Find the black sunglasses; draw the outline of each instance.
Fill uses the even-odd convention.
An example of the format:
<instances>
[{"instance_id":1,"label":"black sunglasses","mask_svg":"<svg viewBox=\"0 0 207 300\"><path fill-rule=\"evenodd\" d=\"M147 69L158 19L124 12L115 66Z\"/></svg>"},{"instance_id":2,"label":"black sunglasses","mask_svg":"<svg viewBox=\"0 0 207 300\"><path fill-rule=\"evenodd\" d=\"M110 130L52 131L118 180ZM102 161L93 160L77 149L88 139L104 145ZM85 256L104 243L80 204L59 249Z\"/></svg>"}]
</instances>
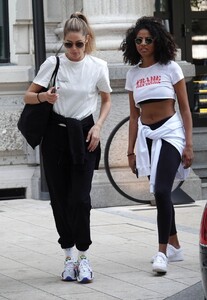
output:
<instances>
[{"instance_id":1,"label":"black sunglasses","mask_svg":"<svg viewBox=\"0 0 207 300\"><path fill-rule=\"evenodd\" d=\"M63 43L66 49L67 48L72 48L75 43L75 46L78 48L83 48L85 44L84 42L79 41L74 43L72 42L65 42Z\"/></svg>"},{"instance_id":2,"label":"black sunglasses","mask_svg":"<svg viewBox=\"0 0 207 300\"><path fill-rule=\"evenodd\" d=\"M139 37L135 39L135 43L138 45L142 44L142 43L144 39L144 43L147 45L149 45L153 43L154 39L150 37L143 38Z\"/></svg>"}]
</instances>

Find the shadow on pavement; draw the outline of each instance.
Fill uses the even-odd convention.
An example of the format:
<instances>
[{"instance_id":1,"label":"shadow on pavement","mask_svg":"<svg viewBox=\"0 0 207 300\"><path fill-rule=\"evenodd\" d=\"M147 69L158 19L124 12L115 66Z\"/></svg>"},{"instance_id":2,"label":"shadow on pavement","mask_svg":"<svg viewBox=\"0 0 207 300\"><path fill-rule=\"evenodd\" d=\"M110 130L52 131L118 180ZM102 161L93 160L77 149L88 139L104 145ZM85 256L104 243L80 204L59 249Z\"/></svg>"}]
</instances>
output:
<instances>
[{"instance_id":1,"label":"shadow on pavement","mask_svg":"<svg viewBox=\"0 0 207 300\"><path fill-rule=\"evenodd\" d=\"M199 282L189 287L178 293L170 297L165 298L165 300L204 300L204 296L202 288L202 286L201 282Z\"/></svg>"}]
</instances>

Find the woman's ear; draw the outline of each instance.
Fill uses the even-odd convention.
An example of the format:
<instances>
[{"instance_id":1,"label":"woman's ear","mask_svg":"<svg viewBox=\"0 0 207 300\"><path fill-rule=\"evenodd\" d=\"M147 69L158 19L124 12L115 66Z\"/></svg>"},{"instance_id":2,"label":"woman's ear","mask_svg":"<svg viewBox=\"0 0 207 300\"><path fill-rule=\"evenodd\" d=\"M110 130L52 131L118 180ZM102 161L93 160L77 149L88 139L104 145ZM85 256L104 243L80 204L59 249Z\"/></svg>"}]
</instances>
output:
<instances>
[{"instance_id":1,"label":"woman's ear","mask_svg":"<svg viewBox=\"0 0 207 300\"><path fill-rule=\"evenodd\" d=\"M86 37L86 44L90 39L90 35L87 34Z\"/></svg>"}]
</instances>

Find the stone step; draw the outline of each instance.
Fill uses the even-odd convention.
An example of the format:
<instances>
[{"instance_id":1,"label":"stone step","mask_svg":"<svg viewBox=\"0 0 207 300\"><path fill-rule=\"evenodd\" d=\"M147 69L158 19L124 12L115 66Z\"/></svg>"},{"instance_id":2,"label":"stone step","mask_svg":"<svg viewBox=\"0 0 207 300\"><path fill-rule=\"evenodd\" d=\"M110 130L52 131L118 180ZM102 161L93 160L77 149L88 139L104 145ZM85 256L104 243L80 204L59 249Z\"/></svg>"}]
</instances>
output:
<instances>
[{"instance_id":1,"label":"stone step","mask_svg":"<svg viewBox=\"0 0 207 300\"><path fill-rule=\"evenodd\" d=\"M116 189L111 183L108 178L104 169L99 170L95 172L93 180L93 185L91 195L93 207L101 207L120 206L137 204L137 203L127 198ZM149 193L149 184L148 179L143 177L136 180L136 176L132 174L129 168L116 168L111 171L113 180L120 190L134 198L138 199L140 204L144 201L151 203L154 199L153 195ZM194 172L192 169L188 178L181 187L182 191L191 197L194 201L202 199L201 180Z\"/></svg>"},{"instance_id":2,"label":"stone step","mask_svg":"<svg viewBox=\"0 0 207 300\"><path fill-rule=\"evenodd\" d=\"M207 128L205 127L197 127L193 128L193 142L194 154L194 158L193 165L192 166L195 173L201 178L207 177Z\"/></svg>"},{"instance_id":3,"label":"stone step","mask_svg":"<svg viewBox=\"0 0 207 300\"><path fill-rule=\"evenodd\" d=\"M119 189L132 198L138 200L138 202L133 201L115 189L109 180L104 167L102 169L95 171L92 184L92 189L91 193L92 205L95 208L144 204L146 200L148 203L152 203L154 199L153 195L149 193L149 183L147 178L141 178L137 179L128 168L117 168L112 171L112 175ZM39 179L40 171L38 166L33 167L23 166L5 166L0 168L0 192L2 189L25 188L26 192L26 198L31 198L35 199L48 200L48 198L41 197L39 185L40 185ZM201 180L192 170L188 178L181 187L182 190L194 200L206 199L207 188L207 184L202 184L203 191L201 191Z\"/></svg>"},{"instance_id":4,"label":"stone step","mask_svg":"<svg viewBox=\"0 0 207 300\"><path fill-rule=\"evenodd\" d=\"M207 166L207 149L195 150L194 148L194 156L193 165L205 164L203 165Z\"/></svg>"},{"instance_id":5,"label":"stone step","mask_svg":"<svg viewBox=\"0 0 207 300\"><path fill-rule=\"evenodd\" d=\"M202 199L207 199L207 182L202 182L202 186L201 184L202 188Z\"/></svg>"},{"instance_id":6,"label":"stone step","mask_svg":"<svg viewBox=\"0 0 207 300\"><path fill-rule=\"evenodd\" d=\"M193 169L197 176L199 176L201 178L206 178L207 176L207 164L205 159L205 163L199 162L201 163L196 163L194 162L192 166Z\"/></svg>"},{"instance_id":7,"label":"stone step","mask_svg":"<svg viewBox=\"0 0 207 300\"><path fill-rule=\"evenodd\" d=\"M207 128L205 127L194 127L193 130L193 143L194 151L205 150L203 149L207 150Z\"/></svg>"},{"instance_id":8,"label":"stone step","mask_svg":"<svg viewBox=\"0 0 207 300\"><path fill-rule=\"evenodd\" d=\"M0 179L1 177L0 184L0 190L5 190L25 188L25 197L28 198L32 198L32 178L35 171L36 167L31 167L24 165L20 165L18 166L1 166L0 169Z\"/></svg>"}]
</instances>

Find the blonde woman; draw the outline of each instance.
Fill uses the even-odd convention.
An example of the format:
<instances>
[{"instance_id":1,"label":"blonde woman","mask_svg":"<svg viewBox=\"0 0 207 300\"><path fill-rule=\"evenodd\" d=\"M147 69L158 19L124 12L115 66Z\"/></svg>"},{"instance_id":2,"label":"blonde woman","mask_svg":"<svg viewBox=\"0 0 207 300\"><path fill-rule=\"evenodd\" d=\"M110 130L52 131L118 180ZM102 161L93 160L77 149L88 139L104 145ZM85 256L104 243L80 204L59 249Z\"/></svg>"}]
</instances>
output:
<instances>
[{"instance_id":1,"label":"blonde woman","mask_svg":"<svg viewBox=\"0 0 207 300\"><path fill-rule=\"evenodd\" d=\"M92 282L93 274L87 255L87 251L92 242L90 232L90 219L91 203L90 192L93 173L98 164L100 156L100 134L102 126L110 110L110 94L111 90L107 64L106 62L91 55L95 45L94 36L87 19L83 13L73 13L65 23L64 30L64 39L65 53L60 55L60 63L55 87L46 92L40 92L42 88L47 86L56 64L56 57L52 56L46 59L25 95L25 102L36 105L42 102L47 101L54 105L48 129L42 142L42 154L45 173L50 195L55 222L59 238L58 242L65 253L64 269L61 276L63 281L72 281L77 280L82 283ZM101 105L99 117L95 123L92 114L96 111L99 94L101 99ZM74 255L74 247L78 253L77 260Z\"/></svg>"}]
</instances>

